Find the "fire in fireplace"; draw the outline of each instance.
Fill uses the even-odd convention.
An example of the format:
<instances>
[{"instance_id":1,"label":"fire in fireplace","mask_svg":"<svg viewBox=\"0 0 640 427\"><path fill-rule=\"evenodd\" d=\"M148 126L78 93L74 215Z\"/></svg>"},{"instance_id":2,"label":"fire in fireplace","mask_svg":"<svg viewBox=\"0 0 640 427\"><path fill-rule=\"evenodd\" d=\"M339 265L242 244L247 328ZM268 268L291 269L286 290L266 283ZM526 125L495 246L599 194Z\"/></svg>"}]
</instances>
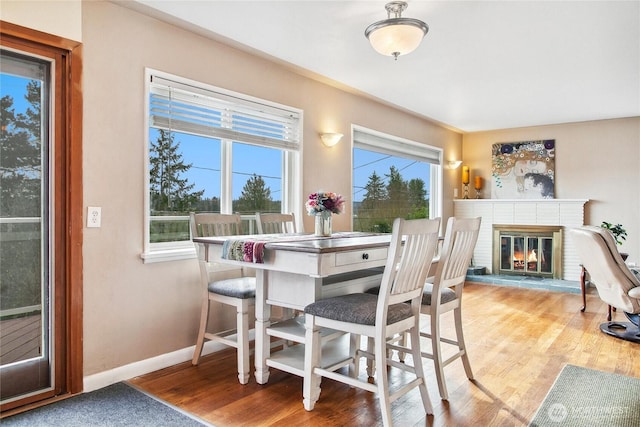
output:
<instances>
[{"instance_id":1,"label":"fire in fireplace","mask_svg":"<svg viewBox=\"0 0 640 427\"><path fill-rule=\"evenodd\" d=\"M505 274L526 275L544 277L561 278L562 254L562 227L558 226L500 225L493 225L494 243L493 270L494 274Z\"/></svg>"}]
</instances>

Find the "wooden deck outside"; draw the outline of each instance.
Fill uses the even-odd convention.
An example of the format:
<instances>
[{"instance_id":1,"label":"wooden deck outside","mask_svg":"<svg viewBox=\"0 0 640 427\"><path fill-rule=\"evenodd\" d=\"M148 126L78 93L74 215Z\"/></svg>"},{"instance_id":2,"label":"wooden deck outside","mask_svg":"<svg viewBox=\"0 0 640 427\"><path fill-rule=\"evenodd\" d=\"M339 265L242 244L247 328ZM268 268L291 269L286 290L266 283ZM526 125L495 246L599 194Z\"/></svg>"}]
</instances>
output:
<instances>
[{"instance_id":1,"label":"wooden deck outside","mask_svg":"<svg viewBox=\"0 0 640 427\"><path fill-rule=\"evenodd\" d=\"M5 365L22 360L40 356L42 351L41 345L42 337L41 314L37 314L0 321L0 365Z\"/></svg>"}]
</instances>

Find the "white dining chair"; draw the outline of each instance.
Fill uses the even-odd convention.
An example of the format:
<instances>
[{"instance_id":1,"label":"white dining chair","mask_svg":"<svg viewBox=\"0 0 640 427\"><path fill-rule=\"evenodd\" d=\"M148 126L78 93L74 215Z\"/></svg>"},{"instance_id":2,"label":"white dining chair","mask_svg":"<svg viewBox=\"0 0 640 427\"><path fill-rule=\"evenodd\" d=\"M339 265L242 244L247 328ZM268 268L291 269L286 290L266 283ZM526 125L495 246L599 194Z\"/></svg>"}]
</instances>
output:
<instances>
[{"instance_id":1,"label":"white dining chair","mask_svg":"<svg viewBox=\"0 0 640 427\"><path fill-rule=\"evenodd\" d=\"M249 377L249 358L250 354L249 343L249 313L254 311L252 307L255 303L256 280L255 276L249 275L246 268L219 264L209 262L201 244L196 244L202 285L204 291L203 296L199 329L192 364L197 366L200 360L205 340L212 340L237 349L237 358L238 376L240 384L247 384ZM237 214L199 213L192 213L190 217L190 225L192 237L223 236L230 236L242 234L241 217ZM236 311L236 327L229 330L212 332L207 330L209 318L212 308L212 301L234 307Z\"/></svg>"},{"instance_id":2,"label":"white dining chair","mask_svg":"<svg viewBox=\"0 0 640 427\"><path fill-rule=\"evenodd\" d=\"M423 288L437 247L440 219L426 219L406 220L399 218L394 221L388 254L380 288L378 295L367 293L358 293L319 300L305 307L306 326L303 395L304 408L312 411L319 398L321 377L325 377L376 393L380 402L383 425L392 426L391 402L415 388L419 388L425 412L432 415L433 410L425 383L419 346L419 318ZM349 333L354 337L348 357L327 367L322 360L326 343L322 343L320 337L321 327ZM358 378L359 361L361 357L375 360L376 372L376 385ZM392 393L389 389L388 366L401 369L411 374L406 376L407 382ZM397 362L387 357L387 352L392 349L412 354L413 365ZM390 343L389 339L405 332L410 334L410 347L401 346L397 343ZM372 340L373 352L360 350L357 342L361 336ZM346 359L350 364L349 374L334 369L336 365L344 365Z\"/></svg>"},{"instance_id":3,"label":"white dining chair","mask_svg":"<svg viewBox=\"0 0 640 427\"><path fill-rule=\"evenodd\" d=\"M258 234L292 234L297 232L297 228L294 213L266 213L256 212L256 222ZM283 307L279 307L281 320L294 317L297 312L289 308ZM290 343L284 340L284 347L288 346Z\"/></svg>"},{"instance_id":4,"label":"white dining chair","mask_svg":"<svg viewBox=\"0 0 640 427\"><path fill-rule=\"evenodd\" d=\"M270 234L293 233L297 233L297 228L294 213L264 213L256 212L256 219L257 229L259 234Z\"/></svg>"},{"instance_id":5,"label":"white dining chair","mask_svg":"<svg viewBox=\"0 0 640 427\"><path fill-rule=\"evenodd\" d=\"M477 240L481 221L480 217L476 218L462 219L451 217L447 223L444 241L441 250L433 282L426 284L423 292L421 312L430 316L430 332L421 331L420 335L431 340L432 353L421 351L422 357L434 360L436 377L441 398L447 401L448 395L444 374L444 367L461 357L467 378L474 379L464 339L462 324L462 309L461 305L464 283ZM454 319L456 335L456 340L441 336L441 319L443 314L454 310ZM452 345L457 347L456 353L443 360L442 343Z\"/></svg>"}]
</instances>

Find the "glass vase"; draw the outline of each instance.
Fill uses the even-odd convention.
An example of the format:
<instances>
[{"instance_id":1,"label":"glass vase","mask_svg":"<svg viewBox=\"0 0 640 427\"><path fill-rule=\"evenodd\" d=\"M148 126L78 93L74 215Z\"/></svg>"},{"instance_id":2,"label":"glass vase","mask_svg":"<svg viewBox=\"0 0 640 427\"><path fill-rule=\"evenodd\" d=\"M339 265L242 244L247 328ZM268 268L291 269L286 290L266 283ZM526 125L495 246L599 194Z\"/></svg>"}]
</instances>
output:
<instances>
[{"instance_id":1,"label":"glass vase","mask_svg":"<svg viewBox=\"0 0 640 427\"><path fill-rule=\"evenodd\" d=\"M315 217L315 235L321 237L327 237L331 236L332 232L332 213L328 211L323 211L316 214Z\"/></svg>"}]
</instances>

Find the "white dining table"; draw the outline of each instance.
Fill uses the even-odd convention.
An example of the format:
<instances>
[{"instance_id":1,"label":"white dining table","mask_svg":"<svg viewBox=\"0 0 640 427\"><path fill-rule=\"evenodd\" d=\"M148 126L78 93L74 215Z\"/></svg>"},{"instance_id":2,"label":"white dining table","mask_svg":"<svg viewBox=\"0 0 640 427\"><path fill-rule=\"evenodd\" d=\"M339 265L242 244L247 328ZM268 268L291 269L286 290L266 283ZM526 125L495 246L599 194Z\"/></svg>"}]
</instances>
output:
<instances>
[{"instance_id":1,"label":"white dining table","mask_svg":"<svg viewBox=\"0 0 640 427\"><path fill-rule=\"evenodd\" d=\"M193 238L194 243L205 245L204 255L208 261L254 268L256 273L255 336L255 377L259 384L268 383L269 367L274 367L303 377L304 346L296 345L271 354L271 336L300 343L304 342L304 326L300 319L290 319L284 322L271 324L271 307L276 306L296 310L304 310L305 306L319 299L355 292L363 292L369 288L379 285L390 242L390 235L353 232L335 233L330 237L318 237L304 234L224 236ZM233 260L223 257L223 245L230 239L239 242L247 241L264 243L263 262L259 263Z\"/></svg>"}]
</instances>

